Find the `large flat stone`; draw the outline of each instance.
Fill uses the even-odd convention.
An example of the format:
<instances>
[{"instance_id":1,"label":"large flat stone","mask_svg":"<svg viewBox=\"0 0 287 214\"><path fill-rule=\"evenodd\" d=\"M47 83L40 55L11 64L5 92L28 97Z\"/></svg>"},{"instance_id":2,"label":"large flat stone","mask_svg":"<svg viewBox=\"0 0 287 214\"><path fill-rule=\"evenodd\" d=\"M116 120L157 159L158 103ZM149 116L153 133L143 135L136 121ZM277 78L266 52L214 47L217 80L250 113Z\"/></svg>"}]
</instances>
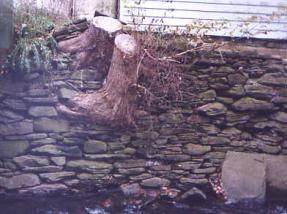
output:
<instances>
[{"instance_id":1,"label":"large flat stone","mask_svg":"<svg viewBox=\"0 0 287 214\"><path fill-rule=\"evenodd\" d=\"M0 114L0 122L7 123L9 123L23 120L23 116L19 114L9 110L5 109L1 109Z\"/></svg>"},{"instance_id":2,"label":"large flat stone","mask_svg":"<svg viewBox=\"0 0 287 214\"><path fill-rule=\"evenodd\" d=\"M51 94L51 91L49 89L37 88L33 88L28 91L28 96L33 97L40 97L47 96Z\"/></svg>"},{"instance_id":3,"label":"large flat stone","mask_svg":"<svg viewBox=\"0 0 287 214\"><path fill-rule=\"evenodd\" d=\"M287 85L287 79L286 75L284 75L281 73L267 73L258 80L259 83L267 85L276 86L286 87Z\"/></svg>"},{"instance_id":4,"label":"large flat stone","mask_svg":"<svg viewBox=\"0 0 287 214\"><path fill-rule=\"evenodd\" d=\"M57 112L55 108L51 106L33 106L29 108L28 112L31 116L36 117L41 117L46 116L48 117L53 116L57 116Z\"/></svg>"},{"instance_id":5,"label":"large flat stone","mask_svg":"<svg viewBox=\"0 0 287 214\"><path fill-rule=\"evenodd\" d=\"M26 167L22 169L22 170L26 172L39 173L45 173L60 172L63 170L63 167L59 166L49 165L48 166L34 167Z\"/></svg>"},{"instance_id":6,"label":"large flat stone","mask_svg":"<svg viewBox=\"0 0 287 214\"><path fill-rule=\"evenodd\" d=\"M40 181L38 176L33 174L21 174L23 175L19 175L8 178L4 177L0 177L0 186L6 189L11 190L27 187L30 187L35 186L40 184Z\"/></svg>"},{"instance_id":7,"label":"large flat stone","mask_svg":"<svg viewBox=\"0 0 287 214\"><path fill-rule=\"evenodd\" d=\"M82 153L78 146L67 146L49 145L45 145L43 146L37 147L33 149L32 150L33 153L43 155L52 155L56 156L60 155L70 157L81 157Z\"/></svg>"},{"instance_id":8,"label":"large flat stone","mask_svg":"<svg viewBox=\"0 0 287 214\"><path fill-rule=\"evenodd\" d=\"M201 155L206 153L210 151L211 151L211 147L206 145L192 144L187 144L184 151L189 154L192 155Z\"/></svg>"},{"instance_id":9,"label":"large flat stone","mask_svg":"<svg viewBox=\"0 0 287 214\"><path fill-rule=\"evenodd\" d=\"M271 115L271 119L275 120L282 123L287 123L287 113L283 112L277 112Z\"/></svg>"},{"instance_id":10,"label":"large flat stone","mask_svg":"<svg viewBox=\"0 0 287 214\"><path fill-rule=\"evenodd\" d=\"M275 96L277 92L271 87L266 86L258 84L248 84L250 85L246 85L244 88L248 96L258 99L267 99L271 98Z\"/></svg>"},{"instance_id":11,"label":"large flat stone","mask_svg":"<svg viewBox=\"0 0 287 214\"><path fill-rule=\"evenodd\" d=\"M150 178L142 181L141 184L144 187L154 188L158 188L166 186L169 186L170 185L170 181L164 178L154 177L152 178Z\"/></svg>"},{"instance_id":12,"label":"large flat stone","mask_svg":"<svg viewBox=\"0 0 287 214\"><path fill-rule=\"evenodd\" d=\"M117 168L133 168L144 167L148 166L147 163L147 161L146 160L142 160L138 159L139 160L130 160L119 162L117 162L113 165Z\"/></svg>"},{"instance_id":13,"label":"large flat stone","mask_svg":"<svg viewBox=\"0 0 287 214\"><path fill-rule=\"evenodd\" d=\"M39 156L25 155L27 156L23 156L15 157L13 160L16 164L22 168L29 167L38 167L45 166L49 165L50 162L48 158L46 157Z\"/></svg>"},{"instance_id":14,"label":"large flat stone","mask_svg":"<svg viewBox=\"0 0 287 214\"><path fill-rule=\"evenodd\" d=\"M44 173L40 174L40 177L48 181L49 182L56 182L67 178L71 178L71 177L75 176L75 172L67 172L63 171L64 172L47 173Z\"/></svg>"},{"instance_id":15,"label":"large flat stone","mask_svg":"<svg viewBox=\"0 0 287 214\"><path fill-rule=\"evenodd\" d=\"M275 107L274 106L273 104L266 101L254 99L255 98L246 97L237 101L232 105L235 110L242 111L250 111L267 110L271 110Z\"/></svg>"},{"instance_id":16,"label":"large flat stone","mask_svg":"<svg viewBox=\"0 0 287 214\"><path fill-rule=\"evenodd\" d=\"M101 153L105 153L107 150L107 144L104 142L102 141L90 140L86 142L85 141L84 148L84 152L92 154Z\"/></svg>"},{"instance_id":17,"label":"large flat stone","mask_svg":"<svg viewBox=\"0 0 287 214\"><path fill-rule=\"evenodd\" d=\"M229 201L232 202L237 202L241 200L251 199L262 203L265 199L266 187L266 168L265 164L264 157L258 154L254 154L234 152L228 152L225 160L223 164L222 173L222 181L225 192Z\"/></svg>"},{"instance_id":18,"label":"large flat stone","mask_svg":"<svg viewBox=\"0 0 287 214\"><path fill-rule=\"evenodd\" d=\"M22 135L18 135L20 136L14 135L15 136L10 136L4 137L8 140L38 140L47 138L47 134L43 133L32 133L34 134Z\"/></svg>"},{"instance_id":19,"label":"large flat stone","mask_svg":"<svg viewBox=\"0 0 287 214\"><path fill-rule=\"evenodd\" d=\"M62 87L62 88L59 89L58 93L58 97L61 99L71 99L76 96L78 92L74 90Z\"/></svg>"},{"instance_id":20,"label":"large flat stone","mask_svg":"<svg viewBox=\"0 0 287 214\"><path fill-rule=\"evenodd\" d=\"M25 120L25 121L18 122L6 124L5 125L0 124L0 134L5 136L6 135L18 135L31 134L33 131L33 125L32 121Z\"/></svg>"},{"instance_id":21,"label":"large flat stone","mask_svg":"<svg viewBox=\"0 0 287 214\"><path fill-rule=\"evenodd\" d=\"M19 99L15 99L7 98L9 99L5 99L2 103L11 109L16 110L20 110L22 111L27 110L27 106L26 105L23 101L24 100Z\"/></svg>"},{"instance_id":22,"label":"large flat stone","mask_svg":"<svg viewBox=\"0 0 287 214\"><path fill-rule=\"evenodd\" d=\"M40 105L47 104L54 104L58 102L58 100L56 96L52 97L25 97L24 100L29 103L38 104L42 104Z\"/></svg>"},{"instance_id":23,"label":"large flat stone","mask_svg":"<svg viewBox=\"0 0 287 214\"><path fill-rule=\"evenodd\" d=\"M217 116L226 114L227 110L227 109L223 104L216 102L214 103L210 103L200 107L198 109L199 112L208 116Z\"/></svg>"},{"instance_id":24,"label":"large flat stone","mask_svg":"<svg viewBox=\"0 0 287 214\"><path fill-rule=\"evenodd\" d=\"M230 85L243 84L245 84L248 78L242 74L238 73L234 73L236 74L232 74L228 75L228 81Z\"/></svg>"},{"instance_id":25,"label":"large flat stone","mask_svg":"<svg viewBox=\"0 0 287 214\"><path fill-rule=\"evenodd\" d=\"M68 189L68 187L66 185L62 184L42 184L42 185L34 187L28 188L21 190L20 189L20 193L26 193L38 195L43 195L54 194L60 192L67 191Z\"/></svg>"},{"instance_id":26,"label":"large flat stone","mask_svg":"<svg viewBox=\"0 0 287 214\"><path fill-rule=\"evenodd\" d=\"M114 165L103 162L93 161L79 160L76 160L72 161L68 161L67 164L67 168L72 169L77 169L79 170L92 172L99 173L109 173L113 168L113 166Z\"/></svg>"},{"instance_id":27,"label":"large flat stone","mask_svg":"<svg viewBox=\"0 0 287 214\"><path fill-rule=\"evenodd\" d=\"M37 132L67 132L71 129L70 128L68 121L59 119L41 118L40 118L34 121L34 131Z\"/></svg>"},{"instance_id":28,"label":"large flat stone","mask_svg":"<svg viewBox=\"0 0 287 214\"><path fill-rule=\"evenodd\" d=\"M272 195L278 195L283 196L281 195L287 196L287 156L264 155L267 167L266 169L267 181L267 186L268 192Z\"/></svg>"},{"instance_id":29,"label":"large flat stone","mask_svg":"<svg viewBox=\"0 0 287 214\"><path fill-rule=\"evenodd\" d=\"M15 157L22 154L28 149L29 145L28 141L0 141L0 159L10 158L14 158Z\"/></svg>"}]
</instances>

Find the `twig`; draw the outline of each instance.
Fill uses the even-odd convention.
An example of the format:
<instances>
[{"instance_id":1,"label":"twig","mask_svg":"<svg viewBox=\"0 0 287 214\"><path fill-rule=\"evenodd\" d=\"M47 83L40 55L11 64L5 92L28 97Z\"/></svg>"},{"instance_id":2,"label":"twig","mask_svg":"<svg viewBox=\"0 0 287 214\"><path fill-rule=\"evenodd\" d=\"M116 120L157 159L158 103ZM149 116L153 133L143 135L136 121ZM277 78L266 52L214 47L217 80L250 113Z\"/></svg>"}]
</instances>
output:
<instances>
[{"instance_id":1,"label":"twig","mask_svg":"<svg viewBox=\"0 0 287 214\"><path fill-rule=\"evenodd\" d=\"M148 56L149 57L154 60L157 61L167 61L177 63L181 64L179 63L182 63L169 57L167 57L157 58L151 55L147 50L148 49L144 49L144 51Z\"/></svg>"},{"instance_id":2,"label":"twig","mask_svg":"<svg viewBox=\"0 0 287 214\"><path fill-rule=\"evenodd\" d=\"M137 79L139 76L139 70L143 60L146 54L146 51L142 56L137 66L136 75L137 73Z\"/></svg>"},{"instance_id":3,"label":"twig","mask_svg":"<svg viewBox=\"0 0 287 214\"><path fill-rule=\"evenodd\" d=\"M146 95L146 93L147 93L153 96L154 96L152 92L145 87L139 84L133 84L132 87L137 87L135 88L142 89Z\"/></svg>"},{"instance_id":4,"label":"twig","mask_svg":"<svg viewBox=\"0 0 287 214\"><path fill-rule=\"evenodd\" d=\"M199 50L209 50L209 51L217 49L226 45L224 42L223 44L217 45L219 44L214 44L210 45L195 47L197 48L189 49L187 50L176 54L172 56L170 56L158 58L155 57L150 54L147 49L144 49L144 51L147 55L147 56L156 61L165 61L174 62L180 64L181 64L181 62L174 59L173 58L182 56L189 53L195 52Z\"/></svg>"}]
</instances>

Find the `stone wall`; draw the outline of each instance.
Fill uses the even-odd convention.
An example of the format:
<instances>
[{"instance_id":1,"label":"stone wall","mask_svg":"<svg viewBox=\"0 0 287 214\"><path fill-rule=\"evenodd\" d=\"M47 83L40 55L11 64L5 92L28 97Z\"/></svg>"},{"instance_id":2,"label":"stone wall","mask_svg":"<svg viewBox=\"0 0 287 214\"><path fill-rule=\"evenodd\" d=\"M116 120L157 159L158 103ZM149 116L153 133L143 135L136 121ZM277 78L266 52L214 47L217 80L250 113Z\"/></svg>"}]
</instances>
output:
<instances>
[{"instance_id":1,"label":"stone wall","mask_svg":"<svg viewBox=\"0 0 287 214\"><path fill-rule=\"evenodd\" d=\"M154 115L144 115L137 123L137 127L126 130L119 130L82 121L65 118L57 112L56 106L59 101L64 102L68 100L80 91L92 91L101 88L104 77L99 70L86 70L73 71L59 70L48 74L31 73L22 80L14 81L5 76L0 79L0 188L3 193L18 192L47 193L60 190L79 191L89 191L102 186L138 183L144 188L159 188L163 186L170 186L185 192L195 186L205 189L209 188L209 178L219 172L227 151L235 151L287 155L287 88L286 60L265 57L247 53L239 53L204 54L190 65L186 65L182 82L182 99L168 101L169 105L159 105L154 107Z\"/></svg>"}]
</instances>

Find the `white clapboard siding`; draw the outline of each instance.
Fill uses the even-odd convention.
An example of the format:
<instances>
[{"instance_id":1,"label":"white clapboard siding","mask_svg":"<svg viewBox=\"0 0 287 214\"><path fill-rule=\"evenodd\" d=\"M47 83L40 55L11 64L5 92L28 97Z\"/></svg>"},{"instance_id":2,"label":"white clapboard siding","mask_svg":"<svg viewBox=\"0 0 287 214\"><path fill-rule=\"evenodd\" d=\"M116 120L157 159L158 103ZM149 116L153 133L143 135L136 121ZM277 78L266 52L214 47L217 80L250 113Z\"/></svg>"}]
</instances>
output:
<instances>
[{"instance_id":1,"label":"white clapboard siding","mask_svg":"<svg viewBox=\"0 0 287 214\"><path fill-rule=\"evenodd\" d=\"M176 31L180 33L183 32L189 32L194 34L198 33L208 35L242 37L271 38L272 39L287 39L287 0L201 0L120 0L120 19L132 27L138 30L143 30L150 29L155 31L172 32Z\"/></svg>"}]
</instances>

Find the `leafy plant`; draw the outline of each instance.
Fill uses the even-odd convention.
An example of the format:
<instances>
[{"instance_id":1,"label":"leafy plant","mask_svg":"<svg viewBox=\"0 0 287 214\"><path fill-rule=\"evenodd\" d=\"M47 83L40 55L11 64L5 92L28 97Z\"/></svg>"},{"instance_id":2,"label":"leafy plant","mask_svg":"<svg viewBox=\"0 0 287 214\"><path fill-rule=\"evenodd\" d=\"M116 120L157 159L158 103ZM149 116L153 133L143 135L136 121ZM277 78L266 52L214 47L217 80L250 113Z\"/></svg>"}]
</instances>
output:
<instances>
[{"instance_id":1,"label":"leafy plant","mask_svg":"<svg viewBox=\"0 0 287 214\"><path fill-rule=\"evenodd\" d=\"M51 69L51 63L55 52L56 42L52 37L47 38L46 40L42 39L34 39L20 38L17 42L14 49L10 55L8 59L8 69L14 72L29 73L33 70L42 70L47 71Z\"/></svg>"},{"instance_id":2,"label":"leafy plant","mask_svg":"<svg viewBox=\"0 0 287 214\"><path fill-rule=\"evenodd\" d=\"M16 42L14 48L8 58L6 65L7 70L17 73L23 74L28 73L35 70L47 71L51 69L51 65L54 54L55 55L57 47L57 41L53 38L51 33L55 26L56 26L56 22L53 17L47 12L43 9L37 9L34 5L30 6L26 4L19 4L15 9L15 20Z\"/></svg>"}]
</instances>

